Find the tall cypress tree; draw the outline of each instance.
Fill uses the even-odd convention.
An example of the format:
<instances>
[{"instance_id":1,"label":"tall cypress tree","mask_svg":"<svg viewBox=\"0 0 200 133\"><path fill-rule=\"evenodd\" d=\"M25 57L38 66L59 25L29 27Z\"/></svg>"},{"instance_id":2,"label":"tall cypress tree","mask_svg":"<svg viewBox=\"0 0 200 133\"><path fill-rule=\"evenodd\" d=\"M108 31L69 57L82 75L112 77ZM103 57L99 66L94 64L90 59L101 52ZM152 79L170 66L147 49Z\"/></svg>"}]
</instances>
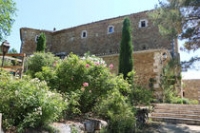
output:
<instances>
[{"instance_id":1,"label":"tall cypress tree","mask_svg":"<svg viewBox=\"0 0 200 133\"><path fill-rule=\"evenodd\" d=\"M123 24L122 35L121 44L120 42L120 47L119 64L119 73L122 73L124 75L124 79L126 79L128 72L132 71L133 67L133 59L132 55L133 51L132 36L131 29L131 24L129 18L125 18Z\"/></svg>"},{"instance_id":2,"label":"tall cypress tree","mask_svg":"<svg viewBox=\"0 0 200 133\"><path fill-rule=\"evenodd\" d=\"M45 52L46 46L46 37L44 33L42 32L37 39L37 44L36 51L39 52Z\"/></svg>"}]
</instances>

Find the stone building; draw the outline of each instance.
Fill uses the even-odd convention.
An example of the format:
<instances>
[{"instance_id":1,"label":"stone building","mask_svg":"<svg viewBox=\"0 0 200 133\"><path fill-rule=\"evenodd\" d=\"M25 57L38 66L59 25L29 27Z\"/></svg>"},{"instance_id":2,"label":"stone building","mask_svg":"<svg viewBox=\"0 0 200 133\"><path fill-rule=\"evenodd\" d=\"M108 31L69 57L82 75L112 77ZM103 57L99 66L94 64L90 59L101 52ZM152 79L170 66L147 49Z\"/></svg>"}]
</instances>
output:
<instances>
[{"instance_id":1,"label":"stone building","mask_svg":"<svg viewBox=\"0 0 200 133\"><path fill-rule=\"evenodd\" d=\"M177 46L177 42L168 39L161 36L158 31L158 27L153 25L152 21L148 16L149 11L145 11L143 12L135 13L128 15L116 17L91 23L85 24L78 26L57 31L55 29L51 31L43 30L28 28L20 28L21 47L20 52L28 54L32 54L36 48L36 39L38 35L42 32L46 33L47 43L47 50L55 54L63 53L68 54L72 52L75 54L82 55L87 52L90 51L91 54L100 54L105 53L107 54L118 53L120 45L122 31L123 21L126 16L130 19L132 26L132 35L133 39L134 51L137 51L151 49L166 49L175 54L178 52Z\"/></svg>"},{"instance_id":2,"label":"stone building","mask_svg":"<svg viewBox=\"0 0 200 133\"><path fill-rule=\"evenodd\" d=\"M144 79L142 79L140 84L147 88L150 85L149 80L152 78L156 79L156 82L152 85L156 88L159 88L159 82L161 70L162 66L163 68L162 60L165 55L167 55L168 59L172 56L178 56L178 48L177 41L173 41L163 37L159 34L158 27L153 25L152 20L148 16L149 11L142 11L144 12L134 13L129 15L121 16L104 20L99 21L81 25L78 26L57 31L55 29L51 31L43 30L28 28L20 28L21 48L21 52L29 55L35 52L36 46L36 38L41 32L45 33L47 41L47 47L46 51L51 52L57 55L67 55L71 52L80 56L89 51L92 55L93 54L100 56L105 60L107 64L111 63L114 64L115 68L113 71L114 73L118 73L118 58L124 18L127 17L130 19L132 27L132 32L134 52L134 68L139 77Z\"/></svg>"}]
</instances>

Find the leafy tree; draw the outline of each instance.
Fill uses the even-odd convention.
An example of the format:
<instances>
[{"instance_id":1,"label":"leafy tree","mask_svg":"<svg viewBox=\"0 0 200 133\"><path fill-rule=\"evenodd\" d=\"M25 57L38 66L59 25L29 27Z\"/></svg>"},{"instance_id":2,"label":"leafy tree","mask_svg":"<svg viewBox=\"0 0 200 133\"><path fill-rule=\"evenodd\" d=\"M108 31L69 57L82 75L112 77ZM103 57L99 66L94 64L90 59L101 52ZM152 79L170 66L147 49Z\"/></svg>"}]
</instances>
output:
<instances>
[{"instance_id":1,"label":"leafy tree","mask_svg":"<svg viewBox=\"0 0 200 133\"><path fill-rule=\"evenodd\" d=\"M44 33L43 32L38 36L37 40L37 44L36 51L39 52L45 52L46 46L46 37Z\"/></svg>"},{"instance_id":2,"label":"leafy tree","mask_svg":"<svg viewBox=\"0 0 200 133\"><path fill-rule=\"evenodd\" d=\"M12 25L14 21L13 17L14 17L16 9L15 6L16 5L14 1L13 3L13 0L0 0L0 41L5 37L3 36L8 36L10 34Z\"/></svg>"},{"instance_id":3,"label":"leafy tree","mask_svg":"<svg viewBox=\"0 0 200 133\"><path fill-rule=\"evenodd\" d=\"M195 50L199 48L200 46L200 21L199 23L200 15L200 1L198 0L161 0L159 4L160 5L156 7L156 10L152 11L153 12L148 15L154 20L154 24L158 25L159 31L162 35L167 37L170 39L176 39L178 38L185 41L185 45L184 45L187 50ZM200 56L199 58L194 58L189 61L189 63L184 61L183 65L186 69L187 68L195 61L200 60Z\"/></svg>"},{"instance_id":4,"label":"leafy tree","mask_svg":"<svg viewBox=\"0 0 200 133\"><path fill-rule=\"evenodd\" d=\"M124 80L127 76L128 72L132 71L133 67L133 59L132 55L133 49L131 28L131 24L129 18L125 18L123 24L122 34L122 38L120 46L119 64L119 73L122 73L124 76Z\"/></svg>"},{"instance_id":5,"label":"leafy tree","mask_svg":"<svg viewBox=\"0 0 200 133\"><path fill-rule=\"evenodd\" d=\"M18 53L16 49L14 48L13 48L9 50L8 53Z\"/></svg>"}]
</instances>

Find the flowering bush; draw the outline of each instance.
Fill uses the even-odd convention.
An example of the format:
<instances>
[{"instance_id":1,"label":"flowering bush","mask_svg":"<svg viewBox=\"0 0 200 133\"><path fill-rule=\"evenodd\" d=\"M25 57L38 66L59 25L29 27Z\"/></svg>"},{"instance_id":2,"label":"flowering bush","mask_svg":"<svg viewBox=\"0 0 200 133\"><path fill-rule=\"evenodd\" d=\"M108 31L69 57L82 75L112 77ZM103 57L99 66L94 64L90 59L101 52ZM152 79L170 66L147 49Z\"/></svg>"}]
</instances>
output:
<instances>
[{"instance_id":1,"label":"flowering bush","mask_svg":"<svg viewBox=\"0 0 200 133\"><path fill-rule=\"evenodd\" d=\"M56 69L50 69L51 66L47 67L43 67L42 71L41 71L34 75L42 80L46 80L50 88L55 88L59 91L65 94L65 95L68 100L68 104L66 113L67 117L73 117L74 115L86 113L91 112L100 116L108 119L112 122L110 127L120 126L120 131L125 131L126 129L133 128L131 127L134 123L134 116L133 118L134 113L132 109L132 105L129 104L129 96L131 92L131 86L128 81L123 79L123 75L116 76L109 71L114 68L113 64L106 65L104 61L100 57L86 55L81 58L73 54L71 54L61 62L56 65ZM52 85L51 80L55 81ZM119 125L118 121L122 121Z\"/></svg>"},{"instance_id":2,"label":"flowering bush","mask_svg":"<svg viewBox=\"0 0 200 133\"><path fill-rule=\"evenodd\" d=\"M97 60L98 58L93 59L92 57L84 57L80 58L74 54L70 54L58 67L57 72L57 76L59 80L59 85L58 90L67 93L69 98L72 91L77 93L79 97L78 101L74 101L72 102L79 103L75 105L76 109L80 111L80 113L85 113L91 111L96 106L97 102L99 102L105 98L104 96L108 94L109 92L118 91L119 91L121 96L130 94L130 86L126 80L124 80L122 76L114 76L116 75L110 73L110 68L111 68L115 67L111 64L107 68L105 62L101 59ZM72 108L72 104L69 103Z\"/></svg>"},{"instance_id":3,"label":"flowering bush","mask_svg":"<svg viewBox=\"0 0 200 133\"><path fill-rule=\"evenodd\" d=\"M3 82L0 82L0 112L3 113L3 128L5 129L9 129L13 127L17 127L17 131L22 133L25 128L39 128L48 124L58 119L60 116L62 112L66 107L67 106L62 97L61 94L55 92L49 91L47 86L45 82L41 82L37 79L33 79L31 80L28 78L20 79L16 80L11 77L12 78L10 78L6 80L4 78Z\"/></svg>"}]
</instances>

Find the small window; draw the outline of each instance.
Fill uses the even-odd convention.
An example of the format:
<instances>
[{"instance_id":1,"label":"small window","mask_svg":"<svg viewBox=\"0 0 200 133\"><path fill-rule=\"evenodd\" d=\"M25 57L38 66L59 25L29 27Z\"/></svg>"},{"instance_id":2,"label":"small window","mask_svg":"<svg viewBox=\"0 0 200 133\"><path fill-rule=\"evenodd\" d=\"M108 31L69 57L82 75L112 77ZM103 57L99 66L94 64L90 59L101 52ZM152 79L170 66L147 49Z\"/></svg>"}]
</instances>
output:
<instances>
[{"instance_id":1,"label":"small window","mask_svg":"<svg viewBox=\"0 0 200 133\"><path fill-rule=\"evenodd\" d=\"M148 21L145 19L141 20L140 20L139 24L139 28L143 28L148 26Z\"/></svg>"},{"instance_id":2,"label":"small window","mask_svg":"<svg viewBox=\"0 0 200 133\"><path fill-rule=\"evenodd\" d=\"M83 32L82 36L85 37L86 37L86 32Z\"/></svg>"},{"instance_id":3,"label":"small window","mask_svg":"<svg viewBox=\"0 0 200 133\"><path fill-rule=\"evenodd\" d=\"M110 34L114 32L114 26L110 25L109 27L108 25L107 33Z\"/></svg>"},{"instance_id":4,"label":"small window","mask_svg":"<svg viewBox=\"0 0 200 133\"><path fill-rule=\"evenodd\" d=\"M145 45L143 45L142 48L142 50L146 50L147 49Z\"/></svg>"},{"instance_id":5,"label":"small window","mask_svg":"<svg viewBox=\"0 0 200 133\"><path fill-rule=\"evenodd\" d=\"M146 27L146 22L145 21L141 21L141 27Z\"/></svg>"},{"instance_id":6,"label":"small window","mask_svg":"<svg viewBox=\"0 0 200 133\"><path fill-rule=\"evenodd\" d=\"M85 30L83 30L81 34L81 38L86 38L87 36L87 31Z\"/></svg>"},{"instance_id":7,"label":"small window","mask_svg":"<svg viewBox=\"0 0 200 133\"><path fill-rule=\"evenodd\" d=\"M147 50L148 49L148 45L147 44L143 44L140 46L140 50Z\"/></svg>"}]
</instances>

